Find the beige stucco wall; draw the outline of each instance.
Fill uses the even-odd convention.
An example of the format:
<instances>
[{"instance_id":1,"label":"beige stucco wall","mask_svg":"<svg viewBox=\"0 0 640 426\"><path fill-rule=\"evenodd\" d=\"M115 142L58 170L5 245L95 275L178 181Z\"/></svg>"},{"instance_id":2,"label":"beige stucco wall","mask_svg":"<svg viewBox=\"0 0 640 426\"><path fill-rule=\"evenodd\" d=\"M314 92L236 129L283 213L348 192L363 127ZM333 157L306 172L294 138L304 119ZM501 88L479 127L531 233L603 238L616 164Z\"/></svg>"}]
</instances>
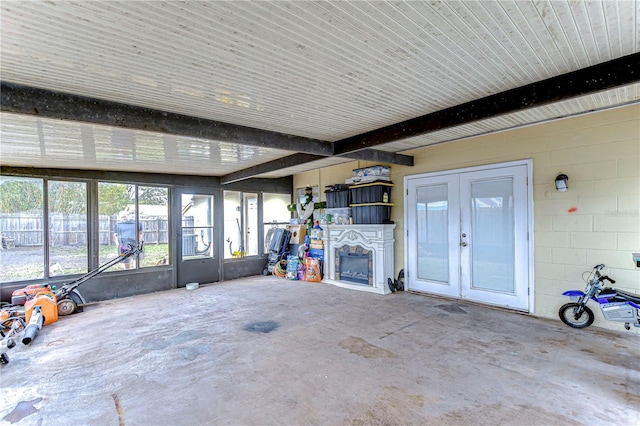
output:
<instances>
[{"instance_id":1,"label":"beige stucco wall","mask_svg":"<svg viewBox=\"0 0 640 426\"><path fill-rule=\"evenodd\" d=\"M395 186L392 192L392 219L396 224L395 265L398 272L404 265L404 197L403 180L405 176L524 159L533 159L535 300L535 315L557 318L557 309L568 300L560 294L567 289L583 289L582 272L599 263L607 264L606 273L617 281L616 286L640 295L640 271L633 267L631 252L640 250L640 105L634 105L488 135L418 149L405 153L415 157L415 165L411 167L392 165L391 174ZM365 167L375 163L359 161L294 176L294 186L319 185L322 197L325 185L344 182L354 168ZM569 175L569 190L563 193L555 190L554 179L561 172ZM595 325L607 328L622 329L622 325L603 321L598 309Z\"/></svg>"}]
</instances>

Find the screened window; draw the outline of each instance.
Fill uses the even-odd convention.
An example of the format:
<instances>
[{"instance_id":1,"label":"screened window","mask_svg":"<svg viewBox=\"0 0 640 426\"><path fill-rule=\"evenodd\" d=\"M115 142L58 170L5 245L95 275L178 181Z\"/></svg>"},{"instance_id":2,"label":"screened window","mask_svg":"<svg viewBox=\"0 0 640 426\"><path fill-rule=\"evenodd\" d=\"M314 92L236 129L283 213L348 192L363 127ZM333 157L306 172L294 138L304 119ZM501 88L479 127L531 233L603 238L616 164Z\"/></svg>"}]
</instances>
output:
<instances>
[{"instance_id":1,"label":"screened window","mask_svg":"<svg viewBox=\"0 0 640 426\"><path fill-rule=\"evenodd\" d=\"M0 181L0 230L1 238L0 261L0 281L5 282L47 278L48 277L86 273L88 269L88 227L87 204L87 182L61 180L51 180L36 178L1 176Z\"/></svg>"},{"instance_id":2,"label":"screened window","mask_svg":"<svg viewBox=\"0 0 640 426\"><path fill-rule=\"evenodd\" d=\"M277 194L263 193L263 221L264 243L265 244L264 253L268 253L271 239L274 229L286 227L289 223L291 217L291 213L287 207L291 202L291 194Z\"/></svg>"},{"instance_id":3,"label":"screened window","mask_svg":"<svg viewBox=\"0 0 640 426\"><path fill-rule=\"evenodd\" d=\"M99 256L101 265L125 252L132 246L139 246L143 242L143 252L138 256L132 256L117 264L112 270L164 265L169 263L169 210L168 191L167 187L141 186L130 184L99 182L98 187L99 238Z\"/></svg>"},{"instance_id":4,"label":"screened window","mask_svg":"<svg viewBox=\"0 0 640 426\"><path fill-rule=\"evenodd\" d=\"M143 253L140 258L140 266L145 267L165 265L170 263L169 248L169 189L165 187L149 186L138 186L137 190L138 198L138 220L143 230Z\"/></svg>"},{"instance_id":5,"label":"screened window","mask_svg":"<svg viewBox=\"0 0 640 426\"><path fill-rule=\"evenodd\" d=\"M0 259L0 278L3 282L43 278L45 274L45 248L44 185L43 179L1 176L0 181L0 235L1 240Z\"/></svg>"},{"instance_id":6,"label":"screened window","mask_svg":"<svg viewBox=\"0 0 640 426\"><path fill-rule=\"evenodd\" d=\"M87 184L84 182L56 181L48 181L48 223L49 237L48 241L49 253L49 272L50 276L73 274L82 274L88 271L87 192Z\"/></svg>"}]
</instances>

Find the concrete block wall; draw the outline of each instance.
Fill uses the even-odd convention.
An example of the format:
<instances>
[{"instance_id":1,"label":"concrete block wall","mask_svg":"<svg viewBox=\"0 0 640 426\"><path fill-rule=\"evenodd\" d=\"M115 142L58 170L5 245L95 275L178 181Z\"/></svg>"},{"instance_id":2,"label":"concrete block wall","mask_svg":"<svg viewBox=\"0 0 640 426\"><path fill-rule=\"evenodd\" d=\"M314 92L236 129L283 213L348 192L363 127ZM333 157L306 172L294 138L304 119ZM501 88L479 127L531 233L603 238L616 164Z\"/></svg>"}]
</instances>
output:
<instances>
[{"instance_id":1,"label":"concrete block wall","mask_svg":"<svg viewBox=\"0 0 640 426\"><path fill-rule=\"evenodd\" d=\"M605 272L617 281L615 286L640 295L640 272L633 267L631 252L640 250L640 108L635 105L558 121L551 125L541 126L542 134L530 141L539 148L531 150L534 157L534 190L536 301L536 314L553 317L564 298L558 300L558 295L564 289L584 287L583 272L601 262L607 266ZM563 193L555 191L550 182L560 172L569 175L569 190ZM606 323L596 308L596 324L606 328L621 329L621 324Z\"/></svg>"},{"instance_id":2,"label":"concrete block wall","mask_svg":"<svg viewBox=\"0 0 640 426\"><path fill-rule=\"evenodd\" d=\"M640 295L640 271L634 268L631 252L640 250L640 104L628 106L423 148L406 152L416 158L414 167L391 166L391 177L396 186L392 192L392 220L397 224L396 233L395 261L397 273L404 263L404 176L525 159L533 159L533 204L535 283L535 315L557 319L557 309L568 300L560 294L567 289L583 289L582 273L600 262L607 265L605 272L615 279L620 288ZM295 186L321 184L321 194L325 185L341 182L351 175L351 169L373 165L366 162L352 162L294 177ZM563 193L556 191L554 181L559 172L569 176L569 189ZM605 322L597 311L596 326L621 330L623 325ZM314 184L313 173L317 176Z\"/></svg>"}]
</instances>

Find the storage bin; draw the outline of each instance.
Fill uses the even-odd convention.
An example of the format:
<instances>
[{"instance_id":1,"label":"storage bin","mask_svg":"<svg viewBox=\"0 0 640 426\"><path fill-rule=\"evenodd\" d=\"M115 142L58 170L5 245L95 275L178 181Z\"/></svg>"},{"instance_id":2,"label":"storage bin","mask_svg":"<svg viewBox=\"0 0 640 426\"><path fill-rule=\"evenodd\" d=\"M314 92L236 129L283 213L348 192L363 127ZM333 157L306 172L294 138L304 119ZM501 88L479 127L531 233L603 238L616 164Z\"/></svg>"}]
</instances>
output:
<instances>
[{"instance_id":1,"label":"storage bin","mask_svg":"<svg viewBox=\"0 0 640 426\"><path fill-rule=\"evenodd\" d=\"M334 191L325 191L326 201L326 205L328 209L337 208L342 208L349 207L350 202L349 197L349 189Z\"/></svg>"},{"instance_id":2,"label":"storage bin","mask_svg":"<svg viewBox=\"0 0 640 426\"><path fill-rule=\"evenodd\" d=\"M372 204L362 204L358 205L352 204L351 206L354 224L377 224L390 223L390 216L392 203L376 203Z\"/></svg>"},{"instance_id":3,"label":"storage bin","mask_svg":"<svg viewBox=\"0 0 640 426\"><path fill-rule=\"evenodd\" d=\"M304 246L303 244L289 244L288 248L286 249L287 255L291 254L294 255L298 255L299 253L300 248Z\"/></svg>"},{"instance_id":4,"label":"storage bin","mask_svg":"<svg viewBox=\"0 0 640 426\"><path fill-rule=\"evenodd\" d=\"M385 183L377 182L375 183L371 183L355 185L350 186L351 200L351 204L376 203L389 203L391 196L391 190L394 185L391 183Z\"/></svg>"},{"instance_id":5,"label":"storage bin","mask_svg":"<svg viewBox=\"0 0 640 426\"><path fill-rule=\"evenodd\" d=\"M331 215L330 224L346 225L350 223L351 210L348 206L344 208L337 208L325 209L325 213L327 216Z\"/></svg>"},{"instance_id":6,"label":"storage bin","mask_svg":"<svg viewBox=\"0 0 640 426\"><path fill-rule=\"evenodd\" d=\"M375 166L371 166L365 168L353 169L353 177L376 176L390 176L390 167L378 165Z\"/></svg>"}]
</instances>

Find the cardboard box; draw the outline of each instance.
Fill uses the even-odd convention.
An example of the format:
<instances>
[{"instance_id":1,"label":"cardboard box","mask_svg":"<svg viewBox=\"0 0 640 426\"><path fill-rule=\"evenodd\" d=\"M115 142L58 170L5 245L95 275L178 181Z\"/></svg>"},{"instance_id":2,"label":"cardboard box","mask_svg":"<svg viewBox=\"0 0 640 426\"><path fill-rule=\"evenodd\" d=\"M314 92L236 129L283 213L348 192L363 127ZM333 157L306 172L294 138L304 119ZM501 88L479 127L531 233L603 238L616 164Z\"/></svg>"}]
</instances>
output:
<instances>
[{"instance_id":1,"label":"cardboard box","mask_svg":"<svg viewBox=\"0 0 640 426\"><path fill-rule=\"evenodd\" d=\"M322 249L324 248L323 241L324 240L311 240L309 245L311 249Z\"/></svg>"},{"instance_id":2,"label":"cardboard box","mask_svg":"<svg viewBox=\"0 0 640 426\"><path fill-rule=\"evenodd\" d=\"M307 229L305 225L289 225L288 228L291 233L290 244L303 244L306 234L306 229Z\"/></svg>"}]
</instances>

